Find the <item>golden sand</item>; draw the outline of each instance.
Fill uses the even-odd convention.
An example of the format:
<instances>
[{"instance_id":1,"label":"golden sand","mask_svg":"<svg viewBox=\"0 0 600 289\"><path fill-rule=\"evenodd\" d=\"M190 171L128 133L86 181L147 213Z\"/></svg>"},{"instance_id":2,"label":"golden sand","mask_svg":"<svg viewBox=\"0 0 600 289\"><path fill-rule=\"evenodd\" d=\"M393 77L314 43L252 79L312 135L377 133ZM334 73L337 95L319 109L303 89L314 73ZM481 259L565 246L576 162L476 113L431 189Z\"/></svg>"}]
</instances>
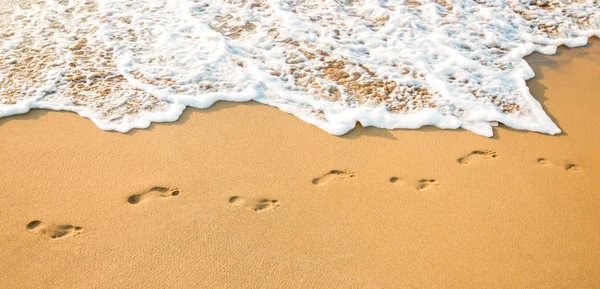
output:
<instances>
[{"instance_id":1,"label":"golden sand","mask_svg":"<svg viewBox=\"0 0 600 289\"><path fill-rule=\"evenodd\" d=\"M343 137L333 136L275 108L252 103L219 103L207 110L187 110L179 121L123 134L102 131L88 120L69 112L32 111L28 114L0 119L0 288L46 288L50 287L101 288L560 288L600 288L600 276L600 41L596 40L587 48L561 49L557 56L532 55L528 59L538 76L527 84L564 133L556 136L513 130L500 125L492 139L461 130L451 131L431 128L392 131L359 127Z\"/></svg>"}]
</instances>

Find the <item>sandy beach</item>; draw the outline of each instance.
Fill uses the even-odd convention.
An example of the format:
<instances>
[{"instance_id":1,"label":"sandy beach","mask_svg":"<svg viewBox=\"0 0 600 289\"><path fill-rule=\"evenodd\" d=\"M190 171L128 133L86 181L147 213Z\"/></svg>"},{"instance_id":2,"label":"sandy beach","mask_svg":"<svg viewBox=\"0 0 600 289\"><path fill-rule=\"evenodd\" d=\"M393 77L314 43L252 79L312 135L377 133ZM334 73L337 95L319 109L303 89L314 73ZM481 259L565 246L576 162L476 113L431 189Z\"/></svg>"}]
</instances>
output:
<instances>
[{"instance_id":1,"label":"sandy beach","mask_svg":"<svg viewBox=\"0 0 600 289\"><path fill-rule=\"evenodd\" d=\"M392 131L359 127L343 137L333 136L275 108L252 103L219 103L206 110L187 109L179 121L123 134L103 131L74 113L37 110L0 120L0 219L0 267L2 288L191 288L598 288L600 283L600 135L600 99L600 41L593 39L588 47L573 49L560 48L556 56L531 55L528 59L538 76L527 84L564 133L555 136L496 127L493 139L460 130L453 131L430 128Z\"/></svg>"},{"instance_id":2,"label":"sandy beach","mask_svg":"<svg viewBox=\"0 0 600 289\"><path fill-rule=\"evenodd\" d=\"M462 129L450 131L426 126L417 130L389 130L359 126L344 136L335 136L278 109L255 102L219 102L205 110L187 108L177 122L152 124L149 128L122 133L103 131L88 119L71 112L34 109L25 114L0 118L0 288L600 288L600 39L592 38L587 46L571 49L561 46L555 56L534 53L526 58L537 76L526 83L562 134L552 135L512 129L500 124L490 139ZM0 24L6 23L9 7L33 1L0 0Z\"/></svg>"}]
</instances>

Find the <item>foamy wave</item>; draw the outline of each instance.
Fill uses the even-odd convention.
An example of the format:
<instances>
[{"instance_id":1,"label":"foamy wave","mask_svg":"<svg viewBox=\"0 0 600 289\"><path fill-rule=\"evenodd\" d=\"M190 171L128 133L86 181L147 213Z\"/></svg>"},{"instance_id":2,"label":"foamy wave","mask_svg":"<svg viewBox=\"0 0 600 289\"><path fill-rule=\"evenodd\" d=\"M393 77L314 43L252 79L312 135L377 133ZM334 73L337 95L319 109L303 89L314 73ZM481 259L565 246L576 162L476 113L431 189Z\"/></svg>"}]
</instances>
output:
<instances>
[{"instance_id":1,"label":"foamy wave","mask_svg":"<svg viewBox=\"0 0 600 289\"><path fill-rule=\"evenodd\" d=\"M427 124L443 128L464 128L486 136L492 136L492 126L499 122L514 128L554 134L561 132L529 92L525 82L535 74L522 57L535 51L552 54L561 43L571 47L585 45L592 35L600 36L600 6L598 0L559 1L555 0L409 0L405 1L365 0L231 0L223 1L201 0L138 1L108 0L46 0L24 10L17 9L0 35L0 116L24 113L33 108L74 111L92 120L102 129L125 132L133 128L145 128L152 122L175 121L187 105L204 109L219 100L234 101L255 100L290 113L333 134L344 134L353 128L358 120L362 125L386 128L417 128Z\"/></svg>"}]
</instances>

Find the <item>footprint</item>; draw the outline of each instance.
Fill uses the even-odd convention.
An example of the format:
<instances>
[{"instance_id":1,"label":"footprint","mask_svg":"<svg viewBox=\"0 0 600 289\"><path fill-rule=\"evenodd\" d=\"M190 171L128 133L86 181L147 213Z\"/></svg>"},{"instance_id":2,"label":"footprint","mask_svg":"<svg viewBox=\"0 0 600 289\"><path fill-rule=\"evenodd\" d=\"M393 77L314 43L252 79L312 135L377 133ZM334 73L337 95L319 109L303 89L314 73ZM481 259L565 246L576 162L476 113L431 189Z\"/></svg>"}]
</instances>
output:
<instances>
[{"instance_id":1,"label":"footprint","mask_svg":"<svg viewBox=\"0 0 600 289\"><path fill-rule=\"evenodd\" d=\"M271 210L279 207L279 202L276 200L262 198L256 199L248 199L241 197L237 196L233 196L229 198L229 202L231 205L243 207L256 212L261 212Z\"/></svg>"},{"instance_id":2,"label":"footprint","mask_svg":"<svg viewBox=\"0 0 600 289\"><path fill-rule=\"evenodd\" d=\"M354 178L354 173L348 170L331 170L331 171L320 177L313 179L312 182L315 185L322 185L326 184L330 181L335 178L342 179L347 179Z\"/></svg>"},{"instance_id":3,"label":"footprint","mask_svg":"<svg viewBox=\"0 0 600 289\"><path fill-rule=\"evenodd\" d=\"M82 233L84 229L81 227L67 224L63 225L47 225L41 221L35 220L28 223L26 227L29 232L33 233L47 237L51 239L62 239L71 237L76 236Z\"/></svg>"},{"instance_id":4,"label":"footprint","mask_svg":"<svg viewBox=\"0 0 600 289\"><path fill-rule=\"evenodd\" d=\"M498 157L497 153L493 151L489 150L475 150L473 151L467 155L458 159L457 158L458 163L463 164L465 165L470 163L475 157L480 157L484 159L494 159Z\"/></svg>"},{"instance_id":5,"label":"footprint","mask_svg":"<svg viewBox=\"0 0 600 289\"><path fill-rule=\"evenodd\" d=\"M439 186L439 182L438 182L434 179L420 179L413 183L414 184L414 188L418 191L426 190ZM394 176L389 179L390 183L399 185L404 186L406 182L406 180Z\"/></svg>"},{"instance_id":6,"label":"footprint","mask_svg":"<svg viewBox=\"0 0 600 289\"><path fill-rule=\"evenodd\" d=\"M580 170L580 167L578 165L571 163L567 163L564 167L565 170L570 171L571 171L575 172Z\"/></svg>"},{"instance_id":7,"label":"footprint","mask_svg":"<svg viewBox=\"0 0 600 289\"><path fill-rule=\"evenodd\" d=\"M575 172L580 171L580 166L577 165L569 162L567 162L562 168L567 171L570 171ZM548 165L557 166L553 164L548 160L544 158L539 158L536 160L540 165L550 166Z\"/></svg>"},{"instance_id":8,"label":"footprint","mask_svg":"<svg viewBox=\"0 0 600 289\"><path fill-rule=\"evenodd\" d=\"M432 179L421 179L417 181L416 188L419 191L426 190L439 186L439 184L436 180Z\"/></svg>"},{"instance_id":9,"label":"footprint","mask_svg":"<svg viewBox=\"0 0 600 289\"><path fill-rule=\"evenodd\" d=\"M180 193L179 189L175 188L169 188L157 186L152 188L145 192L137 194L132 195L126 200L131 204L137 204L149 200L157 198L170 197L178 196Z\"/></svg>"},{"instance_id":10,"label":"footprint","mask_svg":"<svg viewBox=\"0 0 600 289\"><path fill-rule=\"evenodd\" d=\"M536 161L540 164L545 165L549 165L551 164L547 159L543 158L538 158Z\"/></svg>"},{"instance_id":11,"label":"footprint","mask_svg":"<svg viewBox=\"0 0 600 289\"><path fill-rule=\"evenodd\" d=\"M389 181L390 183L398 185L403 185L405 182L405 180L401 178L394 176L389 179Z\"/></svg>"}]
</instances>

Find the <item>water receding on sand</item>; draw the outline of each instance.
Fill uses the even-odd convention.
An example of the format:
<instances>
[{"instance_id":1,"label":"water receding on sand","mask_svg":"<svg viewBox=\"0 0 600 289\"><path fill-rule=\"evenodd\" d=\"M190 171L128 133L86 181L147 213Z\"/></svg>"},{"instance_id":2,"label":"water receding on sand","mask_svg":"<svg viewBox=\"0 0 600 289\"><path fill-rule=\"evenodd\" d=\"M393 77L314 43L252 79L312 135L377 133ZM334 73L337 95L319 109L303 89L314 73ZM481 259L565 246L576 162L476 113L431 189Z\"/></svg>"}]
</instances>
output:
<instances>
[{"instance_id":1,"label":"water receding on sand","mask_svg":"<svg viewBox=\"0 0 600 289\"><path fill-rule=\"evenodd\" d=\"M560 131L529 92L524 81L535 75L522 57L533 52L554 53L558 45L583 46L592 35L600 36L600 6L598 0L564 1L465 0L447 1L331 1L204 1L200 0L144 1L86 0L60 1L48 0L36 4L25 10L16 9L0 36L0 116L24 113L33 107L73 111L91 119L102 129L125 132L133 128L143 128L154 122L175 121L186 106L205 108L217 101L256 101L277 107L333 134L345 134L359 121L364 125L388 128L417 128L424 125L434 125L443 128L464 128L486 136L492 136L491 127L499 122L514 128L554 134Z\"/></svg>"}]
</instances>

